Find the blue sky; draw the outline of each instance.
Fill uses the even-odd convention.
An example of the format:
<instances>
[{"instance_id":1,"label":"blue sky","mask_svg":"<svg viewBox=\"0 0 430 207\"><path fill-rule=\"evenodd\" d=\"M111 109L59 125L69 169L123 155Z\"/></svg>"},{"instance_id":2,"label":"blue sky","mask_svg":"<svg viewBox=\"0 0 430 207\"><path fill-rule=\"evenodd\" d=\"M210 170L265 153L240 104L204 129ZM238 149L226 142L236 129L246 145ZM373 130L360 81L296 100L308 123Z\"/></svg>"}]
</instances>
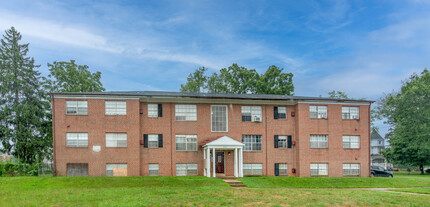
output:
<instances>
[{"instance_id":1,"label":"blue sky","mask_svg":"<svg viewBox=\"0 0 430 207\"><path fill-rule=\"evenodd\" d=\"M215 72L234 63L263 72L271 65L276 65L294 74L295 94L307 96L325 95L332 90L344 91L354 98L377 99L385 93L400 89L401 82L413 73L430 66L430 1L423 0L395 1L315 1L309 0L295 1L143 1L27 1L1 1L0 14L0 31L14 26L23 34L23 42L30 42L30 55L34 57L44 75L48 73L47 62L75 59L78 64L86 64L93 70L101 71L103 84L107 90L155 90L178 91L181 83L185 82L187 75L200 66L204 66Z\"/></svg>"}]
</instances>

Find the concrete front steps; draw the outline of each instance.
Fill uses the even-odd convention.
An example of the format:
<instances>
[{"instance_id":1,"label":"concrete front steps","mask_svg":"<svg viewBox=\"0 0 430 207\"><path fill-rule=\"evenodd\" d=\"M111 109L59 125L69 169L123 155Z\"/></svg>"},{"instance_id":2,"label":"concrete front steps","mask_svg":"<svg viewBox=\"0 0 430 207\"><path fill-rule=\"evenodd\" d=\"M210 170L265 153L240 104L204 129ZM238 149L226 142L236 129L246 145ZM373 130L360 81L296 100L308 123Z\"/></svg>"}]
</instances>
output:
<instances>
[{"instance_id":1,"label":"concrete front steps","mask_svg":"<svg viewBox=\"0 0 430 207\"><path fill-rule=\"evenodd\" d=\"M246 188L247 186L240 181L231 179L224 179L222 180L231 186L231 187L240 188Z\"/></svg>"}]
</instances>

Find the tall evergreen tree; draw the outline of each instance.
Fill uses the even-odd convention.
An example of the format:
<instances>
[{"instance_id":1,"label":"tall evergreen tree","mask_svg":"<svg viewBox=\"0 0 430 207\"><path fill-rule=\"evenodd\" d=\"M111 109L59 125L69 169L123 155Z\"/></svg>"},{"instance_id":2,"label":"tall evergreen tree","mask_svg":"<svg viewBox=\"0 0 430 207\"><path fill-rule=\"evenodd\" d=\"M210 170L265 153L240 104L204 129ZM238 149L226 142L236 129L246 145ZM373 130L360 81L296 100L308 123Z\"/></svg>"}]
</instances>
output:
<instances>
[{"instance_id":1,"label":"tall evergreen tree","mask_svg":"<svg viewBox=\"0 0 430 207\"><path fill-rule=\"evenodd\" d=\"M3 147L0 151L13 155L21 161L27 163L33 163L42 160L50 151L52 144L52 140L50 137L50 125L48 114L49 104L41 83L42 79L39 72L34 69L40 66L35 65L34 58L27 56L29 44L20 44L21 34L13 27L5 31L1 40L0 51L0 73L1 77L0 84L1 88L0 109L0 140Z\"/></svg>"}]
</instances>

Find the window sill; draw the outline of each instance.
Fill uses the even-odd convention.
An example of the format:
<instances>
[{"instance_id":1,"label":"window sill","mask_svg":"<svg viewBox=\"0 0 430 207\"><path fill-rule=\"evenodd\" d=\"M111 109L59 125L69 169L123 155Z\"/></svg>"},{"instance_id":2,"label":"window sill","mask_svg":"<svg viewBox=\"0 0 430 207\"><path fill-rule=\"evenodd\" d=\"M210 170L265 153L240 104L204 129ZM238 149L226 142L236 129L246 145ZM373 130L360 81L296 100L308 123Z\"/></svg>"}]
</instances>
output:
<instances>
[{"instance_id":1,"label":"window sill","mask_svg":"<svg viewBox=\"0 0 430 207\"><path fill-rule=\"evenodd\" d=\"M84 149L88 149L89 147L88 146L84 147L78 147L70 146L66 146L66 148L71 148Z\"/></svg>"},{"instance_id":2,"label":"window sill","mask_svg":"<svg viewBox=\"0 0 430 207\"><path fill-rule=\"evenodd\" d=\"M328 120L328 118L309 118L312 120Z\"/></svg>"},{"instance_id":3,"label":"window sill","mask_svg":"<svg viewBox=\"0 0 430 207\"><path fill-rule=\"evenodd\" d=\"M66 114L66 116L88 116L88 114Z\"/></svg>"}]
</instances>

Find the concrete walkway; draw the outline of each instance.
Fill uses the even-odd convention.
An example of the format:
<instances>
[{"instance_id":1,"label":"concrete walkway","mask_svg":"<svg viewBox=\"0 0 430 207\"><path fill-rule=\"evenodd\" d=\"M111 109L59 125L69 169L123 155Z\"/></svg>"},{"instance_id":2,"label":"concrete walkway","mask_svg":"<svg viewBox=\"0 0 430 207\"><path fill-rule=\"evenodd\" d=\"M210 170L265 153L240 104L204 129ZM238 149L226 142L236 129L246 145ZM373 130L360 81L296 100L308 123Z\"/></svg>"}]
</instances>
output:
<instances>
[{"instance_id":1,"label":"concrete walkway","mask_svg":"<svg viewBox=\"0 0 430 207\"><path fill-rule=\"evenodd\" d=\"M247 186L240 181L239 180L229 179L224 179L222 180L231 186L231 187L238 188L247 188Z\"/></svg>"}]
</instances>

